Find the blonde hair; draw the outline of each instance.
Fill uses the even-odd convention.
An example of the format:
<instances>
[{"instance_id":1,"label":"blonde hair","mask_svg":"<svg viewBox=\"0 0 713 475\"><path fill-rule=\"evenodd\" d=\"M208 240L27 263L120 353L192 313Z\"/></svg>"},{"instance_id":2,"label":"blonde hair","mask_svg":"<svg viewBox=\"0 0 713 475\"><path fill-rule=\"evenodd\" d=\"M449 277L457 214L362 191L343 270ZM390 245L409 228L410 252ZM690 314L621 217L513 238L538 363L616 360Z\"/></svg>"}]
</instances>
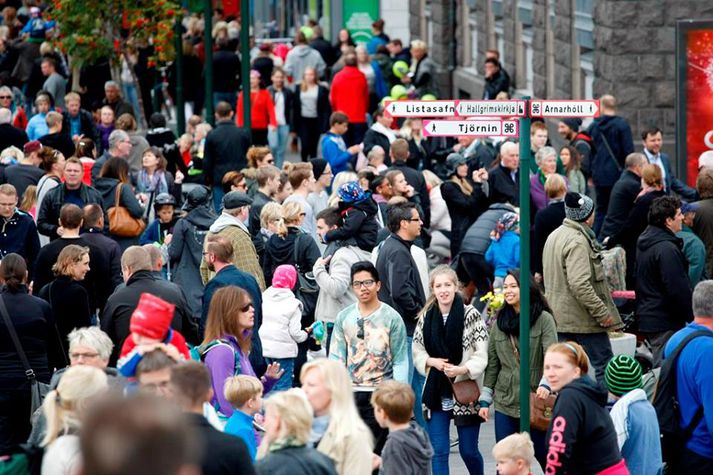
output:
<instances>
[{"instance_id":1,"label":"blonde hair","mask_svg":"<svg viewBox=\"0 0 713 475\"><path fill-rule=\"evenodd\" d=\"M104 371L91 366L79 365L68 368L62 377L56 389L48 393L44 400L42 408L47 422L47 428L45 436L42 442L42 446L48 446L60 436L69 431L78 429L80 425L80 415L93 397L107 389L107 377Z\"/></svg>"},{"instance_id":2,"label":"blonde hair","mask_svg":"<svg viewBox=\"0 0 713 475\"><path fill-rule=\"evenodd\" d=\"M443 264L434 268L429 275L429 289L431 290L431 294L427 300L423 308L416 318L423 318L432 306L436 304L436 298L435 293L433 290L434 283L436 278L442 275L449 277L453 282L456 288L456 293L459 293L459 280L456 272L448 265Z\"/></svg>"},{"instance_id":3,"label":"blonde hair","mask_svg":"<svg viewBox=\"0 0 713 475\"><path fill-rule=\"evenodd\" d=\"M433 172L429 170L423 170L422 173L428 186L432 189L442 184L443 180L440 178Z\"/></svg>"},{"instance_id":4,"label":"blonde hair","mask_svg":"<svg viewBox=\"0 0 713 475\"><path fill-rule=\"evenodd\" d=\"M277 222L278 230L280 225L284 226L284 221L282 209L282 205L276 202L269 202L263 206L260 215L260 219L261 227L267 229L269 222L273 221Z\"/></svg>"},{"instance_id":5,"label":"blonde hair","mask_svg":"<svg viewBox=\"0 0 713 475\"><path fill-rule=\"evenodd\" d=\"M290 438L298 445L303 445L308 442L312 427L313 415L312 408L308 401L304 391L298 388L294 388L286 391L276 393L270 397L265 402L265 408L271 408L276 411L280 421L280 433L278 436L278 441ZM257 454L258 459L264 458L268 454L270 444L277 441L271 441L264 437Z\"/></svg>"},{"instance_id":6,"label":"blonde hair","mask_svg":"<svg viewBox=\"0 0 713 475\"><path fill-rule=\"evenodd\" d=\"M356 432L361 432L367 435L371 448L373 448L373 441L370 431L359 415L354 401L350 377L345 367L337 361L324 358L314 360L303 365L300 374L300 380L304 381L306 375L311 371L317 371L320 375L324 385L331 395L331 400L328 413L339 417L330 417L330 422L327 430L334 434L335 446Z\"/></svg>"},{"instance_id":7,"label":"blonde hair","mask_svg":"<svg viewBox=\"0 0 713 475\"><path fill-rule=\"evenodd\" d=\"M524 432L509 435L500 441L493 447L492 452L493 456L496 460L501 459L516 461L523 460L529 468L534 462L535 458L534 445L528 433Z\"/></svg>"},{"instance_id":8,"label":"blonde hair","mask_svg":"<svg viewBox=\"0 0 713 475\"><path fill-rule=\"evenodd\" d=\"M251 399L263 393L263 386L260 380L254 376L244 375L239 375L228 378L225 382L224 387L224 396L234 407L239 409Z\"/></svg>"},{"instance_id":9,"label":"blonde hair","mask_svg":"<svg viewBox=\"0 0 713 475\"><path fill-rule=\"evenodd\" d=\"M53 273L57 276L71 276L71 272L70 270L72 265L81 261L84 255L89 255L90 249L87 247L71 244L63 248L59 254L56 262L52 267Z\"/></svg>"},{"instance_id":10,"label":"blonde hair","mask_svg":"<svg viewBox=\"0 0 713 475\"><path fill-rule=\"evenodd\" d=\"M284 236L280 227L278 225L278 233L284 238L287 234L287 226L296 225L299 221L301 214L304 213L304 207L300 202L292 201L282 205L282 212L284 223L286 226L284 230Z\"/></svg>"},{"instance_id":11,"label":"blonde hair","mask_svg":"<svg viewBox=\"0 0 713 475\"><path fill-rule=\"evenodd\" d=\"M564 194L567 192L567 186L564 178L560 174L554 173L547 177L545 182L544 187L545 192L548 199L552 199Z\"/></svg>"},{"instance_id":12,"label":"blonde hair","mask_svg":"<svg viewBox=\"0 0 713 475\"><path fill-rule=\"evenodd\" d=\"M337 192L341 186L345 183L359 180L358 176L355 172L347 171L343 171L336 174L333 180L332 185L332 192L328 200L328 207L337 207L339 200Z\"/></svg>"},{"instance_id":13,"label":"blonde hair","mask_svg":"<svg viewBox=\"0 0 713 475\"><path fill-rule=\"evenodd\" d=\"M37 185L29 185L25 190L22 197L21 202L18 207L21 211L29 212L33 206L37 204Z\"/></svg>"}]
</instances>

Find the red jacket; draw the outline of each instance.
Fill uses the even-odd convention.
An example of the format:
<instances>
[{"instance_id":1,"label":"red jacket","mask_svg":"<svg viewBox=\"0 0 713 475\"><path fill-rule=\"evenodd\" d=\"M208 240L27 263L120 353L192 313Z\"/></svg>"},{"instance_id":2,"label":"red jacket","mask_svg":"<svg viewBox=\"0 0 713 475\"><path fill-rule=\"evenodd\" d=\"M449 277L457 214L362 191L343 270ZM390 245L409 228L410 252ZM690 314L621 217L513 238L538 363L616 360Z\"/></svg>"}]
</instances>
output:
<instances>
[{"instance_id":1,"label":"red jacket","mask_svg":"<svg viewBox=\"0 0 713 475\"><path fill-rule=\"evenodd\" d=\"M268 90L261 88L258 92L251 92L250 102L251 112L251 129L267 129L269 125L276 127L277 125L274 103ZM243 127L243 92L240 92L237 104L237 113L236 122L239 127Z\"/></svg>"},{"instance_id":2,"label":"red jacket","mask_svg":"<svg viewBox=\"0 0 713 475\"><path fill-rule=\"evenodd\" d=\"M369 102L369 95L368 84L365 75L356 67L346 66L334 76L330 94L330 99L333 111L341 111L347 115L350 123L365 123Z\"/></svg>"}]
</instances>

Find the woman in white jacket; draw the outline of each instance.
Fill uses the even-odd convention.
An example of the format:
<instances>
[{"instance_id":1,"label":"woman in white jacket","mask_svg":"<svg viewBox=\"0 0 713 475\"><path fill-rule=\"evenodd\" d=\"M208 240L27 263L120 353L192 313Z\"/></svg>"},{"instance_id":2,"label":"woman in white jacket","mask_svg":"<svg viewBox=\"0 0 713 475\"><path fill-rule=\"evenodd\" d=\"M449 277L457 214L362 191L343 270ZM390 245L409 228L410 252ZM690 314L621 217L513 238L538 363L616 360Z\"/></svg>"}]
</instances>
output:
<instances>
[{"instance_id":1,"label":"woman in white jacket","mask_svg":"<svg viewBox=\"0 0 713 475\"><path fill-rule=\"evenodd\" d=\"M275 270L272 281L272 285L263 292L262 299L262 309L263 321L259 330L259 334L263 349L263 355L269 364L277 362L284 371L281 377L271 390L278 391L286 390L292 387L294 372L294 363L298 353L297 344L306 341L310 329L301 329L302 304L295 296L292 290L295 286L297 279L297 273L295 267L291 265L280 265Z\"/></svg>"}]
</instances>

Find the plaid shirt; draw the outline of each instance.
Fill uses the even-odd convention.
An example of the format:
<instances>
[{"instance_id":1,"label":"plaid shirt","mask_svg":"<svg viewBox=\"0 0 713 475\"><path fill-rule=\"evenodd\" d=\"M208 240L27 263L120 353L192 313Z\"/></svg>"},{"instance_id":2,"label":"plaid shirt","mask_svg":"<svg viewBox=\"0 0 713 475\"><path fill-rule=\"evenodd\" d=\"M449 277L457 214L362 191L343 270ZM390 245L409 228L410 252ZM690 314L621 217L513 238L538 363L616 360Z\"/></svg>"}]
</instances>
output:
<instances>
[{"instance_id":1,"label":"plaid shirt","mask_svg":"<svg viewBox=\"0 0 713 475\"><path fill-rule=\"evenodd\" d=\"M229 240L233 246L233 259L232 263L239 269L254 276L257 281L261 291L265 291L265 283L263 273L259 263L256 250L249 234L244 230L238 226L227 226L217 233L209 232L207 236L217 235L222 236ZM209 270L204 256L201 262L200 269L201 277L204 284L214 277L215 272ZM206 237L206 244L208 240Z\"/></svg>"}]
</instances>

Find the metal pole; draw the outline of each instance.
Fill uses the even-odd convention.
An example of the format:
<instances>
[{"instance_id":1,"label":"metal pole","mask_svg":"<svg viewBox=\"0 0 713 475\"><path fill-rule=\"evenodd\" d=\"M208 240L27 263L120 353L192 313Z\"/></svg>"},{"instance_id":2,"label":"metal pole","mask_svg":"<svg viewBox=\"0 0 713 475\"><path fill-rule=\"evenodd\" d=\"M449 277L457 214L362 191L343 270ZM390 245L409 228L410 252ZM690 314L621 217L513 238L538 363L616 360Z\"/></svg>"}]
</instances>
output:
<instances>
[{"instance_id":1,"label":"metal pole","mask_svg":"<svg viewBox=\"0 0 713 475\"><path fill-rule=\"evenodd\" d=\"M175 46L176 57L175 58L176 84L176 96L175 100L176 112L176 121L177 135L180 137L185 131L185 118L184 81L183 58L183 52L182 29L181 18L179 15L176 19L174 28Z\"/></svg>"},{"instance_id":2,"label":"metal pole","mask_svg":"<svg viewBox=\"0 0 713 475\"><path fill-rule=\"evenodd\" d=\"M251 131L250 76L250 68L251 64L250 59L249 31L250 25L250 2L243 0L241 3L241 22L240 39L241 61L241 77L243 97L243 129L249 132ZM235 111L239 114L242 111Z\"/></svg>"},{"instance_id":3,"label":"metal pole","mask_svg":"<svg viewBox=\"0 0 713 475\"><path fill-rule=\"evenodd\" d=\"M205 62L204 68L205 88L205 120L212 125L215 125L213 95L213 60L212 17L213 13L212 4L212 0L204 0L204 40Z\"/></svg>"},{"instance_id":4,"label":"metal pole","mask_svg":"<svg viewBox=\"0 0 713 475\"><path fill-rule=\"evenodd\" d=\"M530 163L532 159L530 147L530 130L531 120L528 116L519 119L520 125L519 129L520 139L519 145L520 163L519 191L520 203L520 244L521 248L520 261L520 334L519 339L520 361L520 389L519 393L520 405L520 432L530 431L530 408L529 404L530 392L530 366L529 362L530 350L530 252ZM531 97L524 97L527 102ZM525 104L529 108L529 101Z\"/></svg>"}]
</instances>

